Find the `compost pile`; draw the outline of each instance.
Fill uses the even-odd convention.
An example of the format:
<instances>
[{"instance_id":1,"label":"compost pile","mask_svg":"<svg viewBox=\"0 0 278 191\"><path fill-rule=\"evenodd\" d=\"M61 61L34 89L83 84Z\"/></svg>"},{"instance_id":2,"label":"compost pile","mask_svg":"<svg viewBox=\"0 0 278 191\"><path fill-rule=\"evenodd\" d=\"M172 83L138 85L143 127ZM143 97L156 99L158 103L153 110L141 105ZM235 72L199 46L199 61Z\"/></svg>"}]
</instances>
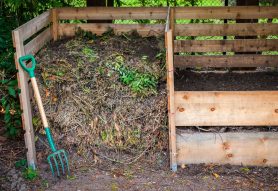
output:
<instances>
[{"instance_id":1,"label":"compost pile","mask_svg":"<svg viewBox=\"0 0 278 191\"><path fill-rule=\"evenodd\" d=\"M38 65L36 70L40 90L48 119L53 130L54 138L58 143L60 148L64 147L68 150L75 161L101 161L105 159L126 163L131 163L144 156L155 157L155 153L167 149L167 99L165 87L165 54L163 38L151 37L141 37L135 33L116 36L111 31L99 37L83 32L73 38L60 40L50 44L41 51L37 57ZM33 100L35 116L33 122L39 138L43 131L37 107Z\"/></svg>"}]
</instances>

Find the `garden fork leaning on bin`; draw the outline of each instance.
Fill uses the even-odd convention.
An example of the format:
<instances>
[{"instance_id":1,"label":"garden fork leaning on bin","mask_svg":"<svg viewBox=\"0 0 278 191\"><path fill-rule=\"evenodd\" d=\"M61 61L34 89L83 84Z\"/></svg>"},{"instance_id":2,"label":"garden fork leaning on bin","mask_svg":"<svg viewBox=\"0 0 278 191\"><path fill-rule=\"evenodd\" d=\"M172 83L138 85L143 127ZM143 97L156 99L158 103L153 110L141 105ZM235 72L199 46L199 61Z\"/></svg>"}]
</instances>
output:
<instances>
[{"instance_id":1,"label":"garden fork leaning on bin","mask_svg":"<svg viewBox=\"0 0 278 191\"><path fill-rule=\"evenodd\" d=\"M33 55L27 55L19 58L19 62L22 68L29 74L34 92L35 97L39 110L42 120L45 131L49 144L50 148L51 148L52 152L47 158L47 160L50 166L51 171L53 176L55 176L54 167L53 169L52 161L54 162L56 170L57 170L57 176L60 176L60 170L59 165L61 168L64 175L65 173L66 169L68 173L70 173L68 160L66 151L63 149L57 150L53 139L51 133L43 106L41 98L37 84L34 72L36 63L35 59ZM31 66L29 69L26 65L26 61L31 61Z\"/></svg>"}]
</instances>

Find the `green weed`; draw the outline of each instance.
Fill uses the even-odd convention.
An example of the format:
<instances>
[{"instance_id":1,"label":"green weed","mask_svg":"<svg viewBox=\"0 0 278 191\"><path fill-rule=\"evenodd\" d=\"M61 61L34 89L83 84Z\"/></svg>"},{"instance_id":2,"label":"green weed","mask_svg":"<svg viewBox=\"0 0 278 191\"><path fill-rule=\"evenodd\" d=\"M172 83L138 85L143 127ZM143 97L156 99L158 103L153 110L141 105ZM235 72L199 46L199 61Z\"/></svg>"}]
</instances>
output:
<instances>
[{"instance_id":1,"label":"green weed","mask_svg":"<svg viewBox=\"0 0 278 191\"><path fill-rule=\"evenodd\" d=\"M75 180L76 178L76 176L74 175L68 175L65 177L69 180Z\"/></svg>"},{"instance_id":2,"label":"green weed","mask_svg":"<svg viewBox=\"0 0 278 191\"><path fill-rule=\"evenodd\" d=\"M27 167L27 161L26 159L22 159L20 160L15 163L15 167L21 169L23 178L25 178L27 180L34 180L39 177L37 176L39 175L37 170L35 170L31 167Z\"/></svg>"},{"instance_id":3,"label":"green weed","mask_svg":"<svg viewBox=\"0 0 278 191\"><path fill-rule=\"evenodd\" d=\"M44 188L49 188L49 184L47 180L42 180L42 182L41 183Z\"/></svg>"},{"instance_id":4,"label":"green weed","mask_svg":"<svg viewBox=\"0 0 278 191\"><path fill-rule=\"evenodd\" d=\"M82 52L88 59L89 57L89 61L92 62L94 62L98 57L96 52L94 52L94 50L90 48L86 47L85 46L82 50Z\"/></svg>"},{"instance_id":5,"label":"green weed","mask_svg":"<svg viewBox=\"0 0 278 191\"><path fill-rule=\"evenodd\" d=\"M23 175L22 173L23 177L27 180L34 180L38 178L38 171L33 169L32 167L28 167L27 169L26 167L24 171L23 169Z\"/></svg>"},{"instance_id":6,"label":"green weed","mask_svg":"<svg viewBox=\"0 0 278 191\"><path fill-rule=\"evenodd\" d=\"M15 167L18 168L26 167L27 165L27 160L26 159L22 159L20 160L15 163Z\"/></svg>"},{"instance_id":7,"label":"green weed","mask_svg":"<svg viewBox=\"0 0 278 191\"><path fill-rule=\"evenodd\" d=\"M17 87L17 80L3 80L1 81L0 82L0 87L5 93L6 91L5 96L4 95L1 99L1 106L4 113L4 121L5 125L6 135L12 138L14 138L19 135L20 131L21 123L21 113L20 106L18 102L18 96L17 96L20 92L20 91Z\"/></svg>"},{"instance_id":8,"label":"green weed","mask_svg":"<svg viewBox=\"0 0 278 191\"><path fill-rule=\"evenodd\" d=\"M112 64L112 68L118 72L120 81L124 84L129 86L134 93L137 93L144 96L145 95L154 94L156 93L156 89L158 82L158 78L150 73L146 73L140 72L135 69L131 69L125 66L124 65L124 57L120 55L118 55L115 59L115 60ZM141 59L146 60L147 58L148 57L144 57Z\"/></svg>"}]
</instances>

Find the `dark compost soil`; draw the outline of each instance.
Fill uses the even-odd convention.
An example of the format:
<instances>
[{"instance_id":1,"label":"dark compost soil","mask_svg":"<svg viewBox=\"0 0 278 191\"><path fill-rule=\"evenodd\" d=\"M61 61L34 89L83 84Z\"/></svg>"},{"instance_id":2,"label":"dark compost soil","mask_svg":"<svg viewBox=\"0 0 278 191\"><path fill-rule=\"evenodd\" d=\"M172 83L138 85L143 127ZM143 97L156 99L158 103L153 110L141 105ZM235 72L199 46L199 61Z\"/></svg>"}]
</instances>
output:
<instances>
[{"instance_id":1,"label":"dark compost soil","mask_svg":"<svg viewBox=\"0 0 278 191\"><path fill-rule=\"evenodd\" d=\"M217 71L211 72L201 72L182 70L175 73L175 90L178 91L248 91L271 90L278 90L278 72L265 72L261 71L243 72L221 72Z\"/></svg>"}]
</instances>

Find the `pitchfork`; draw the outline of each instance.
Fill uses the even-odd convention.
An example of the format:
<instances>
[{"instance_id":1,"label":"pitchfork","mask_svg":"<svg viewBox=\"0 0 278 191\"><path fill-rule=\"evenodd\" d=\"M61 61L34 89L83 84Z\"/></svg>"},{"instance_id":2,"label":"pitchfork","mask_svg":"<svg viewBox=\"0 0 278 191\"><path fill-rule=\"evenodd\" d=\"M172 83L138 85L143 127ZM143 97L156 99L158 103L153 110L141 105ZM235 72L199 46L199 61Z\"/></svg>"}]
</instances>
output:
<instances>
[{"instance_id":1,"label":"pitchfork","mask_svg":"<svg viewBox=\"0 0 278 191\"><path fill-rule=\"evenodd\" d=\"M19 58L19 62L22 68L29 74L34 92L35 97L39 110L42 120L45 131L49 145L52 151L52 152L47 158L47 160L50 166L51 171L53 176L55 176L55 174L52 162L54 162L57 172L57 176L60 176L60 171L59 164L60 164L63 174L65 174L65 169L66 167L68 173L70 173L69 166L69 164L66 151L63 149L57 150L50 130L46 116L39 91L34 72L36 63L35 59L33 55L27 55ZM27 67L26 63L25 62L27 61L31 61L31 67Z\"/></svg>"}]
</instances>

